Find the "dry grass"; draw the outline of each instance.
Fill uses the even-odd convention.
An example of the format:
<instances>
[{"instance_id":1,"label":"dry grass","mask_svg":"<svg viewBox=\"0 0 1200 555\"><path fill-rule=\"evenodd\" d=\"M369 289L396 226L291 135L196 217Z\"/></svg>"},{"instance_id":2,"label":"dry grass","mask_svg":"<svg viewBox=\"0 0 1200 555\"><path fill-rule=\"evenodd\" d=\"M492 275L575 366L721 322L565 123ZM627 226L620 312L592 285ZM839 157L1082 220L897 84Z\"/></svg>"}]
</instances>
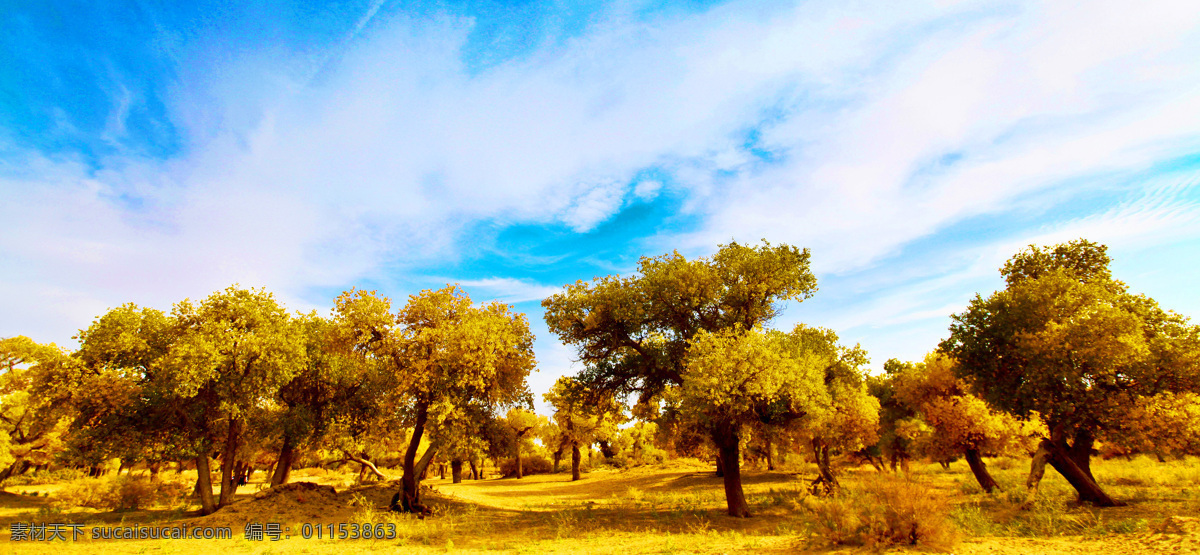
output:
<instances>
[{"instance_id":1,"label":"dry grass","mask_svg":"<svg viewBox=\"0 0 1200 555\"><path fill-rule=\"evenodd\" d=\"M980 493L963 461L948 468L915 463L909 477L878 474L868 467L844 472L842 496L819 500L806 494L806 482L816 474L804 464L784 472L746 471L745 488L754 518L736 520L725 515L721 480L713 476L709 463L677 460L664 466L590 472L579 482L570 482L569 473L474 481L427 480L435 515L424 519L381 510L398 486L394 482L347 488L354 475L318 470L298 470L296 479L335 486L337 495L303 494L254 500L261 484L253 482L239 490L238 503L207 518L188 515L195 505L143 504L140 510L120 511L55 507L72 492L70 483L18 486L0 496L0 542L12 552L44 552L48 545L7 541L12 522L66 522L94 526L135 525L229 525L234 537L229 540L89 540L56 544L55 552L195 553L216 551L264 553L336 553L384 549L408 552L645 553L795 552L800 550L851 551L917 543L888 549L953 550L958 553L1054 552L1060 547L1079 548L1081 542L1108 547L1094 549L1132 552L1166 546L1151 542L1183 542L1192 536L1154 534L1169 517L1200 514L1200 463L1194 459L1162 463L1143 458L1095 462L1094 471L1104 487L1130 505L1106 510L1077 506L1067 483L1048 471L1041 500L1028 512L1018 509L1027 461L989 461L989 467L1010 493ZM304 523L323 526L342 522L383 524L395 530L392 539L303 539L299 533ZM291 539L259 542L242 539L246 522L281 522ZM186 473L176 479L185 484L195 476ZM964 539L955 545L955 528Z\"/></svg>"}]
</instances>

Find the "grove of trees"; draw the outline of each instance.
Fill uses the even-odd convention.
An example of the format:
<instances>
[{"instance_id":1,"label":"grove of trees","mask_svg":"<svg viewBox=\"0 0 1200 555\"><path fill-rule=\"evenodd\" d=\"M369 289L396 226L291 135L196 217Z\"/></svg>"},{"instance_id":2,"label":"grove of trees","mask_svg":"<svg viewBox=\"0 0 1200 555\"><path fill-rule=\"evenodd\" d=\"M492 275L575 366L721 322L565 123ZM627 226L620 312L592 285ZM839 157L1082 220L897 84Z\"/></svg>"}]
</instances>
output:
<instances>
[{"instance_id":1,"label":"grove of trees","mask_svg":"<svg viewBox=\"0 0 1200 555\"><path fill-rule=\"evenodd\" d=\"M1033 500L1047 464L1066 477L1085 503L1117 505L1090 470L1095 453L1149 453L1159 458L1200 453L1200 328L1111 277L1106 247L1080 240L1050 247L1029 246L1000 268L1006 288L975 299L952 319L948 337L920 362L886 361L880 374L870 375L866 350L842 343L835 331L800 323L785 331L770 327L787 303L804 302L818 291L808 250L786 245L729 243L708 257L688 259L678 253L642 258L635 273L572 283L542 302L549 331L574 350L582 370L560 378L541 397L555 413L536 415L527 378L536 365L527 317L502 303L476 303L454 285L410 295L402 307L376 292L352 289L335 298L329 315L288 313L266 290L231 287L197 302L181 300L169 312L127 304L109 310L79 332L74 352L19 336L0 340L0 481L41 467L72 466L97 476L109 461L143 465L154 475L166 464L197 469L195 494L205 515L229 504L249 473L264 469L272 486L286 484L297 464L352 464L362 480L387 478L386 466L402 469L391 509L424 514L420 482L430 469L450 469L451 480L479 479L488 459L517 478L571 461L571 480L582 480L585 459L629 466L686 456L708 459L722 478L728 515L751 516L741 480L745 463L763 458L768 469L793 456L815 464L810 490L823 496L839 492L839 466L865 460L881 471L904 471L917 456L945 464L963 457L983 492L1007 488L990 474L985 457L1031 457L1026 494ZM221 477L214 497L213 470Z\"/></svg>"}]
</instances>

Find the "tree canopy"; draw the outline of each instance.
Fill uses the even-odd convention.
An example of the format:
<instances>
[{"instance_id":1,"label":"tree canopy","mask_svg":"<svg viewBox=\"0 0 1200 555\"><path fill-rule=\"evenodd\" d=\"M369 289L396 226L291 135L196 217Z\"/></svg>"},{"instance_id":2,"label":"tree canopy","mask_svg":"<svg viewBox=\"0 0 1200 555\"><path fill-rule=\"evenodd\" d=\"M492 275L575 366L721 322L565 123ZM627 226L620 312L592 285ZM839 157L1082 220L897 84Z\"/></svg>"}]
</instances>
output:
<instances>
[{"instance_id":1,"label":"tree canopy","mask_svg":"<svg viewBox=\"0 0 1200 555\"><path fill-rule=\"evenodd\" d=\"M959 375L992 405L1023 418L1036 412L1045 420L1050 436L1042 442L1040 460L1048 462L1074 485L1083 500L1102 505L1116 504L1096 484L1090 472L1090 456L1097 434L1120 427L1139 399L1167 391L1194 390L1197 386L1200 332L1182 316L1162 309L1150 298L1129 293L1124 283L1111 278L1105 246L1080 240L1048 248L1032 246L1010 259L1000 270L1008 286L986 298L977 295L964 312L952 316L951 335L939 347L958 362ZM1036 491L1037 471L1030 474L1030 491Z\"/></svg>"}]
</instances>

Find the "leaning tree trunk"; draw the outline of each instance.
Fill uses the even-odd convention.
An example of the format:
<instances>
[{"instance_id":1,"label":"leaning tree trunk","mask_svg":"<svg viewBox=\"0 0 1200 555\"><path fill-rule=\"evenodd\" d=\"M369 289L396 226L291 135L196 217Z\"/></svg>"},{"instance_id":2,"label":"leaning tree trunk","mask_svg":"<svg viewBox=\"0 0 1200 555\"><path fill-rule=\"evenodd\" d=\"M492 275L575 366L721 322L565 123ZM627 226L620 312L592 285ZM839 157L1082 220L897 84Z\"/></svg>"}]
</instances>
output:
<instances>
[{"instance_id":1,"label":"leaning tree trunk","mask_svg":"<svg viewBox=\"0 0 1200 555\"><path fill-rule=\"evenodd\" d=\"M290 436L285 436L284 441L277 460L270 484L271 488L288 483L295 455L295 449L292 440Z\"/></svg>"},{"instance_id":2,"label":"leaning tree trunk","mask_svg":"<svg viewBox=\"0 0 1200 555\"><path fill-rule=\"evenodd\" d=\"M393 500L392 509L407 512L414 512L414 508L419 506L420 502L416 466L416 457L428 417L428 407L426 403L419 403L413 433L404 455L403 464L402 487L397 499Z\"/></svg>"},{"instance_id":3,"label":"leaning tree trunk","mask_svg":"<svg viewBox=\"0 0 1200 555\"><path fill-rule=\"evenodd\" d=\"M24 457L19 457L2 472L0 472L0 482L2 482L13 476L24 461ZM89 477L91 476L91 472L89 470Z\"/></svg>"},{"instance_id":4,"label":"leaning tree trunk","mask_svg":"<svg viewBox=\"0 0 1200 555\"><path fill-rule=\"evenodd\" d=\"M739 457L740 430L736 424L728 424L713 430L713 438L719 450L721 466L723 473L723 481L727 504L728 514L733 517L744 518L750 516L748 506L744 494L740 472Z\"/></svg>"},{"instance_id":5,"label":"leaning tree trunk","mask_svg":"<svg viewBox=\"0 0 1200 555\"><path fill-rule=\"evenodd\" d=\"M1077 465L1070 455L1069 449L1062 440L1057 442L1045 439L1040 442L1039 447L1033 458L1030 475L1027 480L1028 498L1025 505L1030 506L1035 498L1041 480L1044 474L1044 465L1049 464L1065 478L1077 491L1080 502L1087 502L1100 507L1122 506L1124 503L1117 502L1107 495L1087 473Z\"/></svg>"},{"instance_id":6,"label":"leaning tree trunk","mask_svg":"<svg viewBox=\"0 0 1200 555\"><path fill-rule=\"evenodd\" d=\"M581 479L580 467L581 459L581 454L578 443L572 443L572 481L577 481Z\"/></svg>"},{"instance_id":7,"label":"leaning tree trunk","mask_svg":"<svg viewBox=\"0 0 1200 555\"><path fill-rule=\"evenodd\" d=\"M196 466L198 477L196 487L199 493L202 507L202 515L212 514L218 508L214 502L211 481L211 473L207 453L203 453L195 458Z\"/></svg>"},{"instance_id":8,"label":"leaning tree trunk","mask_svg":"<svg viewBox=\"0 0 1200 555\"><path fill-rule=\"evenodd\" d=\"M811 442L815 461L818 467L818 476L812 483L813 492L823 492L827 494L837 490L840 486L833 471L830 461L830 447L817 439L813 439Z\"/></svg>"},{"instance_id":9,"label":"leaning tree trunk","mask_svg":"<svg viewBox=\"0 0 1200 555\"><path fill-rule=\"evenodd\" d=\"M345 459L359 464L359 483L363 482L367 475L367 471L371 471L371 475L380 481L384 481L389 478L384 476L383 472L379 472L379 467L372 463L366 452L361 455L356 455L345 450L341 453L347 454Z\"/></svg>"},{"instance_id":10,"label":"leaning tree trunk","mask_svg":"<svg viewBox=\"0 0 1200 555\"><path fill-rule=\"evenodd\" d=\"M476 466L474 458L472 458L468 461L470 468L470 476L472 480L478 480L482 478Z\"/></svg>"},{"instance_id":11,"label":"leaning tree trunk","mask_svg":"<svg viewBox=\"0 0 1200 555\"><path fill-rule=\"evenodd\" d=\"M240 446L242 422L241 418L231 418L227 436L222 454L222 462L221 489L218 506L223 507L227 505L232 501L237 485L233 478L236 461L236 454Z\"/></svg>"},{"instance_id":12,"label":"leaning tree trunk","mask_svg":"<svg viewBox=\"0 0 1200 555\"><path fill-rule=\"evenodd\" d=\"M423 475L436 452L438 447L435 443L430 445L419 461L416 457L428 418L428 404L424 402L418 404L413 434L405 453L403 464L402 489L393 497L390 508L395 511L425 513L429 511L420 501L419 477Z\"/></svg>"},{"instance_id":13,"label":"leaning tree trunk","mask_svg":"<svg viewBox=\"0 0 1200 555\"><path fill-rule=\"evenodd\" d=\"M965 452L965 457L972 472L982 489L987 493L991 493L995 490L1001 490L1000 486L993 478L988 471L978 450L976 449L967 449Z\"/></svg>"},{"instance_id":14,"label":"leaning tree trunk","mask_svg":"<svg viewBox=\"0 0 1200 555\"><path fill-rule=\"evenodd\" d=\"M452 460L450 464L451 468L452 483L457 484L462 482L463 461L457 458Z\"/></svg>"},{"instance_id":15,"label":"leaning tree trunk","mask_svg":"<svg viewBox=\"0 0 1200 555\"><path fill-rule=\"evenodd\" d=\"M1080 428L1076 430L1073 444L1068 447L1065 446L1065 442L1060 442L1066 449L1068 457L1084 472L1091 481L1095 482L1095 479L1091 472L1090 463L1092 453L1095 441L1094 436L1090 430Z\"/></svg>"}]
</instances>

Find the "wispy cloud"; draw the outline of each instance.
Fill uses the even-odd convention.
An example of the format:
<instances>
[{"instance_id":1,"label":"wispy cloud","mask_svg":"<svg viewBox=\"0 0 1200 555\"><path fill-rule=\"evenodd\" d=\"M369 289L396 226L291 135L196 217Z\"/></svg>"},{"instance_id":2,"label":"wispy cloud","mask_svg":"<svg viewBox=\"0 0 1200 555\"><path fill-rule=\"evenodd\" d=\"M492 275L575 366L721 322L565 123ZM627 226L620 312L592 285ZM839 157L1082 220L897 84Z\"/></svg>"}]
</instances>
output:
<instances>
[{"instance_id":1,"label":"wispy cloud","mask_svg":"<svg viewBox=\"0 0 1200 555\"><path fill-rule=\"evenodd\" d=\"M638 242L704 255L729 239L782 242L812 247L824 294L840 300L862 287L853 314L818 316L880 345L898 343L869 328L930 323L966 292L977 290L1015 246L1079 234L1118 244L1147 244L1197 235L1194 169L1171 187L1152 184L1155 165L1200 151L1200 13L1184 2L1028 2L730 3L699 12L635 17L617 8L599 14L579 35L472 72L463 63L473 24L469 17L399 17L394 4L374 0L340 28L347 38L315 54L263 46L190 73L185 65L164 102L187 147L169 159L114 154L95 163L3 144L5 171L0 179L1 312L0 335L76 329L105 307L131 300L162 307L184 296L200 296L234 282L271 287L296 309L328 302L307 292L399 276L426 276L446 260L461 260L477 223L557 226L579 235L595 232L631 205L670 193L697 225L685 231L666 225ZM495 277L464 282L476 299L533 302L557 290L527 277L478 268L468 275ZM1135 176L1117 187L1139 201L1066 217L1053 213L1074 194L1064 183ZM1009 219L1027 209L1047 214L1041 221L998 237L941 236L971 218ZM951 260L895 262L917 240L958 242ZM119 135L137 94L113 89L110 131Z\"/></svg>"},{"instance_id":2,"label":"wispy cloud","mask_svg":"<svg viewBox=\"0 0 1200 555\"><path fill-rule=\"evenodd\" d=\"M474 296L475 300L494 300L509 303L523 303L533 301L539 301L560 292L563 288L538 284L528 280L509 278L489 278L477 280L462 280L457 283L471 292L479 291Z\"/></svg>"}]
</instances>

